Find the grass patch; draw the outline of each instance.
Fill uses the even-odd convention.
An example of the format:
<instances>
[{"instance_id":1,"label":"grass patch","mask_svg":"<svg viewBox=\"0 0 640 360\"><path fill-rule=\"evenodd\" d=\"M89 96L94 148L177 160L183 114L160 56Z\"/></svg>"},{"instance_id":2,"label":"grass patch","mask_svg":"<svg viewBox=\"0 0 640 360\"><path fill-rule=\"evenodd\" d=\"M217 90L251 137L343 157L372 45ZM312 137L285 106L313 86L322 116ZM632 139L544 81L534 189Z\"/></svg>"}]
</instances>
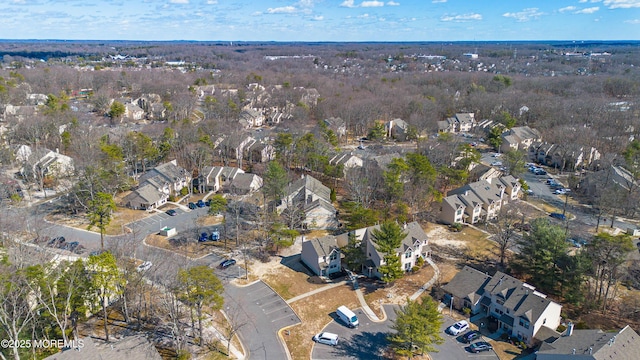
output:
<instances>
[{"instance_id":1,"label":"grass patch","mask_svg":"<svg viewBox=\"0 0 640 360\"><path fill-rule=\"evenodd\" d=\"M287 266L278 263L271 271L263 276L262 280L275 290L283 299L287 300L326 285L326 283L321 283L313 280L318 278L309 275L301 264L296 264L292 262ZM294 265L297 267L295 268L288 267Z\"/></svg>"},{"instance_id":2,"label":"grass patch","mask_svg":"<svg viewBox=\"0 0 640 360\"><path fill-rule=\"evenodd\" d=\"M331 314L341 305L345 305L351 309L355 309L360 307L355 294L350 285L346 284L317 294L311 297L292 303L291 306L301 319L301 324L289 328L289 336L285 330L283 336L293 359L309 359L313 344L312 337L323 329L332 319Z\"/></svg>"}]
</instances>

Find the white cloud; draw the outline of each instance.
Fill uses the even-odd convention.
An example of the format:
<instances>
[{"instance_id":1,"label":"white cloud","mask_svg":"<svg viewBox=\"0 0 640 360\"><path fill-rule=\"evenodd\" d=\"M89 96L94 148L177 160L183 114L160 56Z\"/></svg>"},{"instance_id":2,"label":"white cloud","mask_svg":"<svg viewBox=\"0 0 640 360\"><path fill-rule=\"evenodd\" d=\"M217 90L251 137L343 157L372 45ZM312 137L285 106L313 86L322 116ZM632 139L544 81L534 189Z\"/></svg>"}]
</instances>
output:
<instances>
[{"instance_id":1,"label":"white cloud","mask_svg":"<svg viewBox=\"0 0 640 360\"><path fill-rule=\"evenodd\" d=\"M445 3L448 1L446 0L432 0L432 3Z\"/></svg>"},{"instance_id":2,"label":"white cloud","mask_svg":"<svg viewBox=\"0 0 640 360\"><path fill-rule=\"evenodd\" d=\"M208 0L207 3L209 5L213 5L218 3L218 1L216 0Z\"/></svg>"},{"instance_id":3,"label":"white cloud","mask_svg":"<svg viewBox=\"0 0 640 360\"><path fill-rule=\"evenodd\" d=\"M393 1L389 1L385 4L388 6L399 6L400 4L400 3Z\"/></svg>"},{"instance_id":4,"label":"white cloud","mask_svg":"<svg viewBox=\"0 0 640 360\"><path fill-rule=\"evenodd\" d=\"M442 21L465 22L475 20L482 20L482 15L475 13L472 13L468 14L458 15L452 16L448 16L446 15L441 17L441 21Z\"/></svg>"},{"instance_id":5,"label":"white cloud","mask_svg":"<svg viewBox=\"0 0 640 360\"><path fill-rule=\"evenodd\" d=\"M512 13L507 13L503 14L503 17L508 17L516 19L519 22L525 22L538 17L544 14L543 12L540 12L538 8L527 8L520 12Z\"/></svg>"},{"instance_id":6,"label":"white cloud","mask_svg":"<svg viewBox=\"0 0 640 360\"><path fill-rule=\"evenodd\" d=\"M603 3L606 6L610 9L623 8L640 8L640 0L604 0Z\"/></svg>"},{"instance_id":7,"label":"white cloud","mask_svg":"<svg viewBox=\"0 0 640 360\"><path fill-rule=\"evenodd\" d=\"M288 13L294 13L297 11L295 7L291 6L283 6L285 7L269 8L267 9L267 13L271 14Z\"/></svg>"},{"instance_id":8,"label":"white cloud","mask_svg":"<svg viewBox=\"0 0 640 360\"><path fill-rule=\"evenodd\" d=\"M574 13L578 14L592 14L598 11L599 11L599 7L589 7L591 8L587 8L579 10Z\"/></svg>"},{"instance_id":9,"label":"white cloud","mask_svg":"<svg viewBox=\"0 0 640 360\"><path fill-rule=\"evenodd\" d=\"M189 0L171 0L168 2L175 4L188 4L189 2Z\"/></svg>"},{"instance_id":10,"label":"white cloud","mask_svg":"<svg viewBox=\"0 0 640 360\"><path fill-rule=\"evenodd\" d=\"M361 15L359 15L358 18L369 18L369 14L367 13Z\"/></svg>"},{"instance_id":11,"label":"white cloud","mask_svg":"<svg viewBox=\"0 0 640 360\"><path fill-rule=\"evenodd\" d=\"M640 19L635 19L633 20L628 20L624 21L625 23L632 24L640 24Z\"/></svg>"},{"instance_id":12,"label":"white cloud","mask_svg":"<svg viewBox=\"0 0 640 360\"><path fill-rule=\"evenodd\" d=\"M320 16L314 16L312 19L312 20L317 21L323 21L324 19L324 17L319 15Z\"/></svg>"},{"instance_id":13,"label":"white cloud","mask_svg":"<svg viewBox=\"0 0 640 360\"><path fill-rule=\"evenodd\" d=\"M569 12L577 10L577 7L573 6L569 6L562 8L558 10L558 11L562 13L567 12Z\"/></svg>"},{"instance_id":14,"label":"white cloud","mask_svg":"<svg viewBox=\"0 0 640 360\"><path fill-rule=\"evenodd\" d=\"M363 1L360 6L363 7L380 7L384 6L384 2L373 0L375 1Z\"/></svg>"},{"instance_id":15,"label":"white cloud","mask_svg":"<svg viewBox=\"0 0 640 360\"><path fill-rule=\"evenodd\" d=\"M341 3L340 6L342 7L353 8L358 7L354 4L354 0L346 0Z\"/></svg>"}]
</instances>

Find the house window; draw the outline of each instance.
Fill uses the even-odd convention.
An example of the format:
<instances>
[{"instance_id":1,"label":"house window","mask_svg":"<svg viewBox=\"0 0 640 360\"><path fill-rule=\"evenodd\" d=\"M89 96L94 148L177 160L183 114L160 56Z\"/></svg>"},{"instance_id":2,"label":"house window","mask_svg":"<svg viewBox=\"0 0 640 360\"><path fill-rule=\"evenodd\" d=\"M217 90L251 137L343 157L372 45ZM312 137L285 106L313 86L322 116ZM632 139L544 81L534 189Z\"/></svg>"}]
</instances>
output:
<instances>
[{"instance_id":1,"label":"house window","mask_svg":"<svg viewBox=\"0 0 640 360\"><path fill-rule=\"evenodd\" d=\"M338 257L337 251L336 253L335 251L331 254L330 259L331 260L336 260Z\"/></svg>"},{"instance_id":2,"label":"house window","mask_svg":"<svg viewBox=\"0 0 640 360\"><path fill-rule=\"evenodd\" d=\"M529 325L530 325L528 321L524 319L520 318L519 321L519 325L527 329L529 329Z\"/></svg>"},{"instance_id":3,"label":"house window","mask_svg":"<svg viewBox=\"0 0 640 360\"><path fill-rule=\"evenodd\" d=\"M462 215L462 209L458 209L460 210L457 210L456 215L458 216Z\"/></svg>"},{"instance_id":4,"label":"house window","mask_svg":"<svg viewBox=\"0 0 640 360\"><path fill-rule=\"evenodd\" d=\"M411 258L412 254L409 250L408 252L405 253L405 258L407 259Z\"/></svg>"},{"instance_id":5,"label":"house window","mask_svg":"<svg viewBox=\"0 0 640 360\"><path fill-rule=\"evenodd\" d=\"M500 299L496 299L496 303L500 305L503 305L504 304L504 300Z\"/></svg>"}]
</instances>

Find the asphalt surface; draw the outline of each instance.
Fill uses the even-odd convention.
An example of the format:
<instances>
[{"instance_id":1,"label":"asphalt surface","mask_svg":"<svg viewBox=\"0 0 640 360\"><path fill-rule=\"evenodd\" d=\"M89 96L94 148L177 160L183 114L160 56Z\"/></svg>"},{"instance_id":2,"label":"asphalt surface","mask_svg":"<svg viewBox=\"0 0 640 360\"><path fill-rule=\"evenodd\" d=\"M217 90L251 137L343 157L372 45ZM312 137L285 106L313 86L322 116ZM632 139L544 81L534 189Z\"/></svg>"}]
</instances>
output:
<instances>
[{"instance_id":1,"label":"asphalt surface","mask_svg":"<svg viewBox=\"0 0 640 360\"><path fill-rule=\"evenodd\" d=\"M347 359L382 359L383 351L387 344L386 338L391 329L390 327L396 316L394 309L397 307L390 305L383 305L388 318L383 322L374 322L369 319L360 308L353 310L356 314L360 324L358 328L353 329L349 328L337 319L335 311L330 314L334 319L322 331L338 334L339 338L338 345L332 346L316 343L312 349L312 360Z\"/></svg>"},{"instance_id":2,"label":"asphalt surface","mask_svg":"<svg viewBox=\"0 0 640 360\"><path fill-rule=\"evenodd\" d=\"M115 236L104 236L105 248L124 246L129 246L133 257L145 261L150 261L154 264L146 274L150 280L159 283L169 274L175 273L176 269L199 265L212 267L225 286L225 312L239 328L238 332L248 352L248 359L286 359L285 349L277 335L278 329L301 322L291 308L271 289L261 282L245 287L238 287L228 283L232 280L245 275L245 270L237 264L225 269L219 269L218 266L224 257L213 253L195 260L167 250L144 245L142 241L149 234L158 233L164 226L176 228L179 236L197 239L200 232L205 231L211 232L215 227L222 231L219 226L200 227L196 225L197 218L206 214L208 207L192 209L176 208L177 216L170 216L165 213L155 213L144 219L127 224L131 232L127 234ZM9 212L12 217L23 219L20 226L27 222L27 227L36 228L39 236L52 238L63 235L67 242L77 241L86 248L82 256L88 256L91 251L100 249L100 237L99 233L52 223L45 221L43 216L55 208L55 200L34 207L27 211L16 209Z\"/></svg>"},{"instance_id":3,"label":"asphalt surface","mask_svg":"<svg viewBox=\"0 0 640 360\"><path fill-rule=\"evenodd\" d=\"M264 283L260 281L246 287L227 286L225 290L225 309L228 316L235 319L240 326L240 336L246 351L248 359L286 359L284 348L277 336L277 331L282 328L300 323L300 319L283 299Z\"/></svg>"},{"instance_id":4,"label":"asphalt surface","mask_svg":"<svg viewBox=\"0 0 640 360\"><path fill-rule=\"evenodd\" d=\"M488 360L499 359L493 350L483 352L475 354L466 350L467 344L460 341L460 336L450 335L444 331L456 321L454 319L444 314L443 325L441 328L443 340L445 340L443 344L434 346L439 350L438 352L428 353L433 360L460 360L477 359Z\"/></svg>"}]
</instances>

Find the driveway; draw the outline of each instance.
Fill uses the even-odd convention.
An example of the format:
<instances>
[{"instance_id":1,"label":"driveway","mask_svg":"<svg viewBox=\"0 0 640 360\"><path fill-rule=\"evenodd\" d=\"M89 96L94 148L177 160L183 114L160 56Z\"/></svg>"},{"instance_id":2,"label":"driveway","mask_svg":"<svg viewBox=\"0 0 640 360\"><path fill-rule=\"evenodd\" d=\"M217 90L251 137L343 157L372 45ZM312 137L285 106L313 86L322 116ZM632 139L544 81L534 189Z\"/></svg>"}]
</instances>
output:
<instances>
[{"instance_id":1,"label":"driveway","mask_svg":"<svg viewBox=\"0 0 640 360\"><path fill-rule=\"evenodd\" d=\"M441 328L442 336L445 341L443 344L434 346L440 351L436 353L429 353L432 360L466 360L470 359L495 360L499 359L493 350L475 354L466 351L465 348L469 344L465 344L457 340L458 337L450 335L444 332L446 328L457 322L448 316L443 314L443 325Z\"/></svg>"},{"instance_id":2,"label":"driveway","mask_svg":"<svg viewBox=\"0 0 640 360\"><path fill-rule=\"evenodd\" d=\"M397 306L389 305L385 305L384 308L388 317L386 321L382 322L374 322L370 320L361 309L354 310L359 320L360 326L355 329L348 328L343 323L336 320L334 315L334 320L321 331L325 331L337 334L339 337L338 345L334 347L322 344L315 344L313 348L311 359L316 360L343 359L382 359L382 352L387 345L386 337L391 330L391 323L396 317L394 310Z\"/></svg>"},{"instance_id":3,"label":"driveway","mask_svg":"<svg viewBox=\"0 0 640 360\"><path fill-rule=\"evenodd\" d=\"M262 281L258 281L246 287L226 286L225 291L225 309L229 318L236 318L236 323L243 324L240 330L240 336L246 351L246 359L287 359L283 344L278 337L277 332L282 328L300 323L300 320L290 307L284 300Z\"/></svg>"}]
</instances>

